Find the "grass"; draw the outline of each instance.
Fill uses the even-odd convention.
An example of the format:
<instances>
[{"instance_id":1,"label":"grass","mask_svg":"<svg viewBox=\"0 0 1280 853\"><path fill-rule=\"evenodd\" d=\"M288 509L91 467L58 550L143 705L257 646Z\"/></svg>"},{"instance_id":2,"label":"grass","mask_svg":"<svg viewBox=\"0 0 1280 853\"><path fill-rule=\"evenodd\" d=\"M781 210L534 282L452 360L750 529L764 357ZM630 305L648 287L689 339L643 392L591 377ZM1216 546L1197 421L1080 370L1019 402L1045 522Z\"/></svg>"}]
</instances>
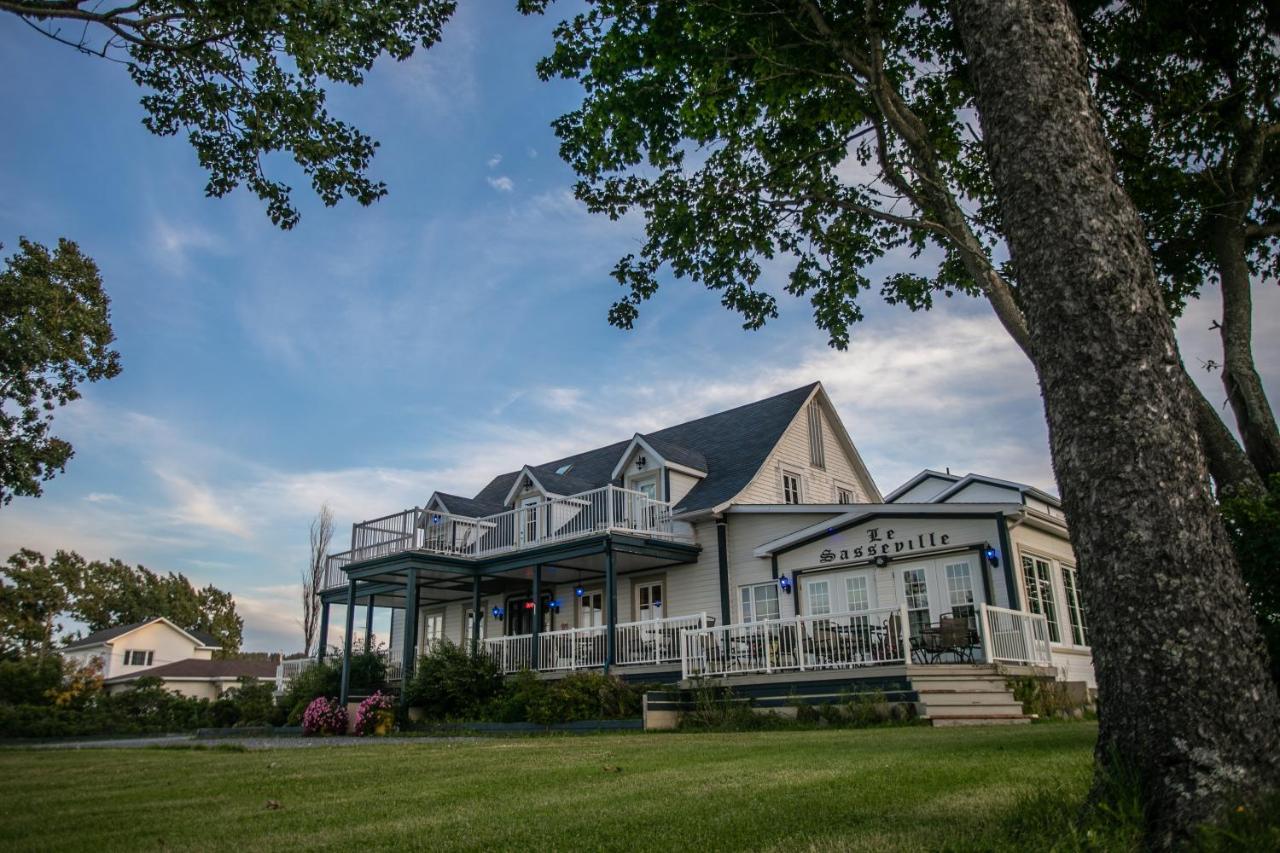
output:
<instances>
[{"instance_id":1,"label":"grass","mask_svg":"<svg viewBox=\"0 0 1280 853\"><path fill-rule=\"evenodd\" d=\"M1014 849L1018 805L1049 789L1078 804L1089 785L1095 725L1070 725L944 729L923 728L696 734L637 734L487 739L467 742L411 742L364 747L254 750L105 749L69 751L0 750L0 837L6 850L48 849L77 850L188 848L216 850L429 848L434 849L544 849L971 850Z\"/></svg>"}]
</instances>

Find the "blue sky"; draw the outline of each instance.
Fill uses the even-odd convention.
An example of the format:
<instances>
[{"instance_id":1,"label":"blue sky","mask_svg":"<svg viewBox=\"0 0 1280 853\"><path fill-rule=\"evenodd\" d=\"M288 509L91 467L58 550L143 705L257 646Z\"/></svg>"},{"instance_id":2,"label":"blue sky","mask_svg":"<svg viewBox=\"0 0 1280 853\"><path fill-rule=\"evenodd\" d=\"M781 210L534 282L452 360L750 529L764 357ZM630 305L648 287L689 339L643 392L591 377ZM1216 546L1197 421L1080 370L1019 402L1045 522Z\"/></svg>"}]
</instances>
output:
<instances>
[{"instance_id":1,"label":"blue sky","mask_svg":"<svg viewBox=\"0 0 1280 853\"><path fill-rule=\"evenodd\" d=\"M204 175L183 138L154 138L141 127L137 90L122 69L48 42L8 15L0 23L0 238L9 254L20 234L49 244L67 235L100 263L125 371L58 414L55 430L75 444L77 457L40 500L18 499L0 512L0 551L67 548L173 571L231 590L246 621L246 648L291 651L299 646L297 582L306 560L307 524L323 501L335 507L338 551L349 523L424 502L434 489L471 494L494 475L822 379L879 484L886 491L924 466L976 470L1053 488L1041 408L1031 369L979 301L955 300L924 316L872 303L848 353L829 351L805 303L783 297L781 318L758 332L745 332L715 296L688 282L668 283L629 334L607 326L604 313L620 291L607 274L616 259L639 244L640 222L591 217L571 197L572 172L559 160L549 122L578 104L576 85L538 82L532 67L549 45L552 19L522 18L506 4L465 4L438 47L405 63L380 62L362 89L331 91L331 110L381 141L372 172L391 187L389 196L368 209L349 202L327 210L291 175L303 220L291 233L274 229L257 199L241 190L220 201L203 198ZM1257 363L1270 383L1280 367L1280 300L1275 286L1257 288ZM1217 298L1212 292L1179 327L1188 364L1217 357L1209 323ZM908 257L890 257L878 273L907 268ZM1211 400L1223 398L1215 379L1208 379Z\"/></svg>"}]
</instances>

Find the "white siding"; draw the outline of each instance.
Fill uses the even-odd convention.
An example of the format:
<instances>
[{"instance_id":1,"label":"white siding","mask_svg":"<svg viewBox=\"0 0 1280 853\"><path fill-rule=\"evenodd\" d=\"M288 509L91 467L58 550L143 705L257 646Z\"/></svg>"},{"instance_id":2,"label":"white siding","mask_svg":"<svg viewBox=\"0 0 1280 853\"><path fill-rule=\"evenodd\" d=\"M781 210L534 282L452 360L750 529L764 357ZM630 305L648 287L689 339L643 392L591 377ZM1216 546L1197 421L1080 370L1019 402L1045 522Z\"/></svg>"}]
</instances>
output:
<instances>
[{"instance_id":1,"label":"white siding","mask_svg":"<svg viewBox=\"0 0 1280 853\"><path fill-rule=\"evenodd\" d=\"M825 462L825 469L814 468L811 463L807 404L799 410L758 473L735 499L735 503L770 504L784 502L781 475L783 469L798 473L803 477L802 499L804 503L835 503L837 484L851 489L854 503L869 503L869 486L856 472L855 466L832 425L830 409L821 406Z\"/></svg>"}]
</instances>

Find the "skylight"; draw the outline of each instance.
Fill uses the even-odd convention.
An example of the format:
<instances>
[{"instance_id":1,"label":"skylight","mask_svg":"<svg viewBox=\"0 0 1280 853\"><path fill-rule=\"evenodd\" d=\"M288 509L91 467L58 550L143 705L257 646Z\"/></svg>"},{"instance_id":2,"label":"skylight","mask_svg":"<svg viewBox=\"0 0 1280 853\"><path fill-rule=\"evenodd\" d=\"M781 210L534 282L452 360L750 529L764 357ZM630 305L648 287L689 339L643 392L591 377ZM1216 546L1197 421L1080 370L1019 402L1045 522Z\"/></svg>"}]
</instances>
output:
<instances>
[{"instance_id":1,"label":"skylight","mask_svg":"<svg viewBox=\"0 0 1280 853\"><path fill-rule=\"evenodd\" d=\"M558 475L564 475L573 467L572 463L571 463L560 466L555 472Z\"/></svg>"}]
</instances>

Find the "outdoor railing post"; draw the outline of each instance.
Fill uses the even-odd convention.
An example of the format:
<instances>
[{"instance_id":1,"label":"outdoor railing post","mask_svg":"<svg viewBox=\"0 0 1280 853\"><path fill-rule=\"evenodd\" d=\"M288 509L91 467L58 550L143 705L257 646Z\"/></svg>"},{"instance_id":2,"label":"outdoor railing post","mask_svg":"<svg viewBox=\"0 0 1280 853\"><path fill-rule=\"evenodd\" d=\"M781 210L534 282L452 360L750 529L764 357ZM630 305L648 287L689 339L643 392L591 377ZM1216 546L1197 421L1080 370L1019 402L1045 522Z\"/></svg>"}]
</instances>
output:
<instances>
[{"instance_id":1,"label":"outdoor railing post","mask_svg":"<svg viewBox=\"0 0 1280 853\"><path fill-rule=\"evenodd\" d=\"M766 673L772 673L772 657L771 653L769 632L768 628L770 623L762 621L760 630L763 637L763 641Z\"/></svg>"},{"instance_id":2,"label":"outdoor railing post","mask_svg":"<svg viewBox=\"0 0 1280 853\"><path fill-rule=\"evenodd\" d=\"M900 635L899 639L904 665L909 665L911 662L911 641L910 628L908 618L908 610L905 602L900 605Z\"/></svg>"},{"instance_id":3,"label":"outdoor railing post","mask_svg":"<svg viewBox=\"0 0 1280 853\"><path fill-rule=\"evenodd\" d=\"M991 633L991 616L987 603L980 603L980 620L981 640L985 663L993 663L993 651Z\"/></svg>"},{"instance_id":4,"label":"outdoor railing post","mask_svg":"<svg viewBox=\"0 0 1280 853\"><path fill-rule=\"evenodd\" d=\"M340 687L340 702L344 708L349 698L349 689L352 647L352 637L355 623L356 583L355 579L350 579L348 585L345 619L344 653L342 665Z\"/></svg>"}]
</instances>

